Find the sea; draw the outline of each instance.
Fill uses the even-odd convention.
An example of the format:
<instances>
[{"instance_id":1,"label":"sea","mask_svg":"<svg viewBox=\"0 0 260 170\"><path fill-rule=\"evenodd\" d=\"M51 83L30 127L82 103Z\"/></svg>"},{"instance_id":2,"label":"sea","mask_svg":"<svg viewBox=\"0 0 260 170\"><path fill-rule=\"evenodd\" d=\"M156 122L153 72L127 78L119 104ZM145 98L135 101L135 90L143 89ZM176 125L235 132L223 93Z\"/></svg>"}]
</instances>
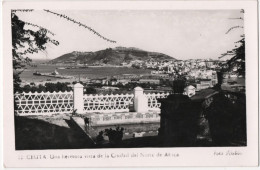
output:
<instances>
[{"instance_id":1,"label":"sea","mask_svg":"<svg viewBox=\"0 0 260 170\"><path fill-rule=\"evenodd\" d=\"M72 82L80 79L81 80L100 78L115 76L120 76L128 74L134 74L138 75L142 74L143 75L147 75L151 73L151 70L126 67L122 67L100 66L91 66L83 68L77 68L65 69L66 67L54 65L47 65L41 64L36 67L27 66L27 68L22 72L20 76L23 82L29 83L32 82L44 82L48 81L55 82L59 81L60 82ZM53 77L41 76L33 75L33 73L37 71L41 73L50 73L55 71L55 69L61 75L67 76L71 76L74 78L66 79L62 79Z\"/></svg>"},{"instance_id":2,"label":"sea","mask_svg":"<svg viewBox=\"0 0 260 170\"><path fill-rule=\"evenodd\" d=\"M102 78L114 76L120 76L132 74L137 75L150 75L151 71L152 70L144 69L139 69L130 67L114 66L90 66L83 68L75 68L67 69L65 68L69 66L45 65L47 64L37 64L36 62L37 67L27 66L25 70L22 72L20 76L23 83L32 83L30 82L45 84L43 83L50 82L71 82L80 80L83 81L89 79ZM69 76L72 78L66 79L57 78L53 77L41 76L33 75L33 73L37 71L41 73L51 73L55 71L56 70L61 75L65 76ZM241 85L245 85L245 78L241 77L231 77L233 78L229 78L223 79L224 83L229 82L236 82Z\"/></svg>"}]
</instances>

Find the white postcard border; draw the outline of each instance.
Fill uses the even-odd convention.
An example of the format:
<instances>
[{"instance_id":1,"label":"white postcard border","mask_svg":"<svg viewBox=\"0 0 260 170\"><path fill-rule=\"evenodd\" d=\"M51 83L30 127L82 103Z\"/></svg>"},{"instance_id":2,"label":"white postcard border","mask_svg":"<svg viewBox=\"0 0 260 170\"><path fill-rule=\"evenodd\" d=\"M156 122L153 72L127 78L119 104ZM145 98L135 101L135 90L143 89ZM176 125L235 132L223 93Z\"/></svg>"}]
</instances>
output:
<instances>
[{"instance_id":1,"label":"white postcard border","mask_svg":"<svg viewBox=\"0 0 260 170\"><path fill-rule=\"evenodd\" d=\"M3 39L3 58L4 76L3 80L4 86L4 122L4 139L4 163L5 167L142 167L159 166L163 167L174 166L258 166L258 63L257 18L257 1L251 1L180 1L132 1L78 1L74 2L70 1L63 1L55 2L51 1L41 2L5 2L3 4L3 30L4 34ZM246 46L246 82L247 118L247 147L208 147L186 148L151 148L117 149L103 149L45 150L15 151L13 97L12 63L11 44L11 20L10 9L38 9L83 10L160 10L196 10L201 9L209 10L220 9L245 9L244 19ZM96 158L58 159L50 159L50 155L54 155L58 156L67 155L96 156ZM228 152L238 152L242 155L232 156L225 155ZM111 158L115 155L121 155L129 153L129 157ZM41 159L27 159L31 156L36 156L40 155ZM223 152L224 156L216 156L213 152ZM134 157L134 154L145 154L145 157ZM167 154L168 153L172 156L159 156ZM99 159L98 155L103 155ZM48 159L43 158L45 155ZM109 154L109 158L105 157Z\"/></svg>"}]
</instances>

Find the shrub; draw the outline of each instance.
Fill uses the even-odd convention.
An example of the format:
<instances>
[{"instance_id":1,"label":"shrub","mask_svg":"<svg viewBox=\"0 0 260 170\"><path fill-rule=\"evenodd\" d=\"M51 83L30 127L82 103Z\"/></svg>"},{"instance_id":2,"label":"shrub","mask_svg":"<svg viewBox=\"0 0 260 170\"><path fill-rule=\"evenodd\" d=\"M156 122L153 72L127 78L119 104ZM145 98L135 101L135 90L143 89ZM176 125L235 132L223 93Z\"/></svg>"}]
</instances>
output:
<instances>
[{"instance_id":1,"label":"shrub","mask_svg":"<svg viewBox=\"0 0 260 170\"><path fill-rule=\"evenodd\" d=\"M121 143L123 136L123 134L124 128L120 128L118 125L114 131L111 127L110 129L105 129L105 135L108 136L110 144L114 145L119 144Z\"/></svg>"}]
</instances>

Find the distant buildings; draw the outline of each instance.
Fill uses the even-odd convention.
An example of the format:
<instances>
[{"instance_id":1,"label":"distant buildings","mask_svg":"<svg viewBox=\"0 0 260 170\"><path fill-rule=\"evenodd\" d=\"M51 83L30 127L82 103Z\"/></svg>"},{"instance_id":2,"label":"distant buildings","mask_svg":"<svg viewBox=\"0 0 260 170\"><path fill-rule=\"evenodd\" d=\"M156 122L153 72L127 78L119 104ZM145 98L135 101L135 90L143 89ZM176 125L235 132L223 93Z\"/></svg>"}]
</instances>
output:
<instances>
[{"instance_id":1,"label":"distant buildings","mask_svg":"<svg viewBox=\"0 0 260 170\"><path fill-rule=\"evenodd\" d=\"M141 79L140 78L139 83L145 83L156 84L160 84L160 80L156 79Z\"/></svg>"},{"instance_id":2,"label":"distant buildings","mask_svg":"<svg viewBox=\"0 0 260 170\"><path fill-rule=\"evenodd\" d=\"M120 79L118 80L117 81L117 82L123 84L121 85L125 85L129 83L130 82L132 81L128 79Z\"/></svg>"},{"instance_id":3,"label":"distant buildings","mask_svg":"<svg viewBox=\"0 0 260 170\"><path fill-rule=\"evenodd\" d=\"M203 79L199 80L199 83L195 85L198 87L196 87L197 91L199 91L203 89L207 89L208 88L213 87L213 85L211 79Z\"/></svg>"}]
</instances>

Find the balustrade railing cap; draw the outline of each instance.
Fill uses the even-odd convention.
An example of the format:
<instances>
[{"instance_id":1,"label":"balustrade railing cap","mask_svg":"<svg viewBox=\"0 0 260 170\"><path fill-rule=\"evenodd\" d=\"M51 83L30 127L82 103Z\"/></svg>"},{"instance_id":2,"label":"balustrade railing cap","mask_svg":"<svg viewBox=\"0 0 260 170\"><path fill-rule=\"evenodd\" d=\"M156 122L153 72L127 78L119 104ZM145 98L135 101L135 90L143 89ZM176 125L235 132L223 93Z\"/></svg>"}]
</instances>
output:
<instances>
[{"instance_id":1,"label":"balustrade railing cap","mask_svg":"<svg viewBox=\"0 0 260 170\"><path fill-rule=\"evenodd\" d=\"M135 87L134 90L137 91L143 91L143 88L139 87Z\"/></svg>"},{"instance_id":2,"label":"balustrade railing cap","mask_svg":"<svg viewBox=\"0 0 260 170\"><path fill-rule=\"evenodd\" d=\"M74 87L75 88L81 88L85 86L81 85L83 84L78 83L74 84L73 88Z\"/></svg>"}]
</instances>

